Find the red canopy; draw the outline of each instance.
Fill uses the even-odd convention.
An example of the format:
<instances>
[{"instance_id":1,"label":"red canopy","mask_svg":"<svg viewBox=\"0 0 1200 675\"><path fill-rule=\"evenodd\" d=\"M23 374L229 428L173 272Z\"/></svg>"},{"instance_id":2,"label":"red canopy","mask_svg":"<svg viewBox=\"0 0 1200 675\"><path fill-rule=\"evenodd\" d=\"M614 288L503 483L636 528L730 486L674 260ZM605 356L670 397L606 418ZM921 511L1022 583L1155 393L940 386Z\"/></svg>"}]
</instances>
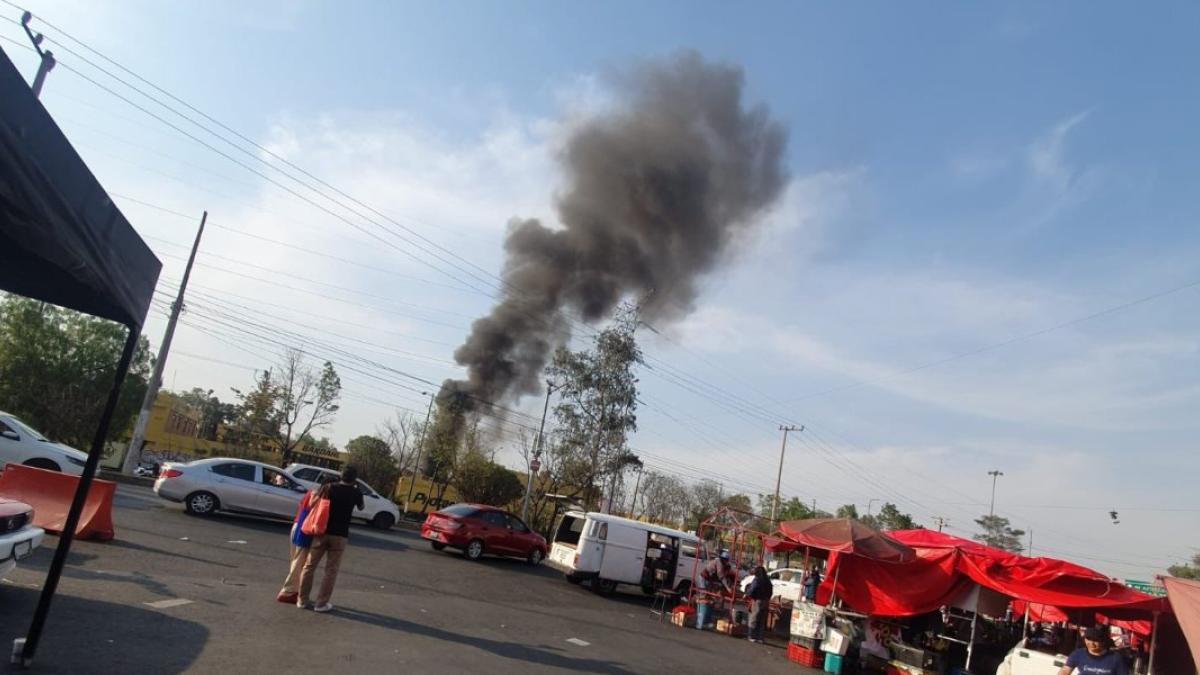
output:
<instances>
[{"instance_id":1,"label":"red canopy","mask_svg":"<svg viewBox=\"0 0 1200 675\"><path fill-rule=\"evenodd\" d=\"M899 562L915 559L915 552L909 547L852 518L819 518L781 522L779 528L781 533L799 546L807 546L839 553L849 553L878 561Z\"/></svg>"},{"instance_id":2,"label":"red canopy","mask_svg":"<svg viewBox=\"0 0 1200 675\"><path fill-rule=\"evenodd\" d=\"M1200 669L1200 582L1172 577L1162 577L1174 613L1190 649L1196 666Z\"/></svg>"}]
</instances>

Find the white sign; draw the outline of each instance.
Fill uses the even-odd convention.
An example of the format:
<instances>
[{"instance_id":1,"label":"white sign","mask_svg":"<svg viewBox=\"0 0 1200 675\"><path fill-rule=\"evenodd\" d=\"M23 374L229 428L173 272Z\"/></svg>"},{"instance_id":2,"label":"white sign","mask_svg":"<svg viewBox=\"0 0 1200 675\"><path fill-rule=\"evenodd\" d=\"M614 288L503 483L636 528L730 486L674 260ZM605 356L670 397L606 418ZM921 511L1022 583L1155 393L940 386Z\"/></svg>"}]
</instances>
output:
<instances>
[{"instance_id":1,"label":"white sign","mask_svg":"<svg viewBox=\"0 0 1200 675\"><path fill-rule=\"evenodd\" d=\"M824 628L824 606L805 602L798 602L793 604L790 631L793 636L815 639L819 639L823 636Z\"/></svg>"}]
</instances>

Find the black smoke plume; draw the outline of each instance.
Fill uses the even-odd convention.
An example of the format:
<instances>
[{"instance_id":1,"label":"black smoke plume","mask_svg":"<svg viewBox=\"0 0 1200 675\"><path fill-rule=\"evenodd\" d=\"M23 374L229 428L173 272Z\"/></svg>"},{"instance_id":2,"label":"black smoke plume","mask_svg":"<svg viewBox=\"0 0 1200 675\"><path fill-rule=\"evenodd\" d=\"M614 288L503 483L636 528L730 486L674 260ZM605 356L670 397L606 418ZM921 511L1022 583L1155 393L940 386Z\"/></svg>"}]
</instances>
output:
<instances>
[{"instance_id":1,"label":"black smoke plume","mask_svg":"<svg viewBox=\"0 0 1200 675\"><path fill-rule=\"evenodd\" d=\"M700 277L718 264L728 245L778 198L787 178L782 162L787 134L762 105L748 107L743 100L743 72L736 66L708 62L692 52L667 60L644 64L618 81L614 108L579 125L567 137L560 159L567 181L556 202L561 228L550 228L535 220L513 220L506 240L503 296L490 314L474 322L470 336L454 355L457 362L467 367L467 380L445 382L441 402L472 400L474 405L507 402L539 391L542 371L555 348L569 339L569 315L593 323L608 317L624 298L638 298L642 319L667 323L692 311Z\"/></svg>"}]
</instances>

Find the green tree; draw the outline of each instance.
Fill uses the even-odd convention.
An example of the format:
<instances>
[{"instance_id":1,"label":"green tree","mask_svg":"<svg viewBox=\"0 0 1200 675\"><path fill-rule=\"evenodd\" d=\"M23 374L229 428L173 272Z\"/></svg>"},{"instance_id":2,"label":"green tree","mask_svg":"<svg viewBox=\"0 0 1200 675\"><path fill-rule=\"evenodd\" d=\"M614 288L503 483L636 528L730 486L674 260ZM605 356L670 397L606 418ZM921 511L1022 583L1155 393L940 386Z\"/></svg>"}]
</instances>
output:
<instances>
[{"instance_id":1,"label":"green tree","mask_svg":"<svg viewBox=\"0 0 1200 675\"><path fill-rule=\"evenodd\" d=\"M174 392L174 395L187 405L200 413L201 419L199 425L197 436L203 439L213 441L220 440L221 429L231 424L237 419L238 409L236 405L222 402L219 398L213 395L213 391L200 388L194 388L185 392Z\"/></svg>"},{"instance_id":2,"label":"green tree","mask_svg":"<svg viewBox=\"0 0 1200 675\"><path fill-rule=\"evenodd\" d=\"M524 495L524 483L514 472L488 459L483 453L476 450L467 450L460 459L454 476L454 485L463 501L500 506L506 506Z\"/></svg>"},{"instance_id":3,"label":"green tree","mask_svg":"<svg viewBox=\"0 0 1200 675\"><path fill-rule=\"evenodd\" d=\"M277 447L281 420L279 411L280 389L271 370L264 370L257 376L252 389L244 391L237 389L232 389L237 402L237 414L232 424L227 429L224 438L225 442L240 450L268 453Z\"/></svg>"},{"instance_id":4,"label":"green tree","mask_svg":"<svg viewBox=\"0 0 1200 675\"><path fill-rule=\"evenodd\" d=\"M388 443L380 438L368 435L361 435L349 441L346 446L347 463L358 468L360 478L384 495L391 497L400 473L398 464Z\"/></svg>"},{"instance_id":5,"label":"green tree","mask_svg":"<svg viewBox=\"0 0 1200 675\"><path fill-rule=\"evenodd\" d=\"M724 498L724 491L720 484L710 479L703 479L692 486L690 490L689 512L685 527L690 530L696 530L702 522L709 518L720 506Z\"/></svg>"},{"instance_id":6,"label":"green tree","mask_svg":"<svg viewBox=\"0 0 1200 675\"><path fill-rule=\"evenodd\" d=\"M118 324L67 309L17 296L0 293L0 408L19 417L51 438L84 450L90 449L126 338L126 329ZM129 432L135 419L150 376L152 360L147 340L142 336L139 341L112 420L108 440L114 440Z\"/></svg>"},{"instance_id":7,"label":"green tree","mask_svg":"<svg viewBox=\"0 0 1200 675\"><path fill-rule=\"evenodd\" d=\"M798 520L822 517L831 517L828 513L821 511L814 511L812 507L796 497L785 500L781 498L776 514L776 518L780 522L791 520ZM774 499L773 495L760 494L758 498L759 506L759 515L765 520L770 520L771 504Z\"/></svg>"},{"instance_id":8,"label":"green tree","mask_svg":"<svg viewBox=\"0 0 1200 675\"><path fill-rule=\"evenodd\" d=\"M1200 554L1195 554L1192 558L1190 564L1183 564L1173 565L1168 568L1168 573L1172 576L1184 579L1200 580Z\"/></svg>"},{"instance_id":9,"label":"green tree","mask_svg":"<svg viewBox=\"0 0 1200 675\"><path fill-rule=\"evenodd\" d=\"M637 382L633 367L644 362L635 337L637 322L636 310L627 304L613 324L594 337L592 349L578 352L559 347L546 371L557 386L560 398L554 414L562 441L588 454L590 467L585 487L586 491L585 505L591 507L598 502L597 483L604 484L604 478L625 467L614 460L628 454L627 435L636 430Z\"/></svg>"},{"instance_id":10,"label":"green tree","mask_svg":"<svg viewBox=\"0 0 1200 675\"><path fill-rule=\"evenodd\" d=\"M880 530L894 530L915 529L919 527L911 515L900 511L897 506L887 501L882 507L875 519L875 523L869 524L873 527ZM1018 551L1020 547L1018 544Z\"/></svg>"},{"instance_id":11,"label":"green tree","mask_svg":"<svg viewBox=\"0 0 1200 675\"><path fill-rule=\"evenodd\" d=\"M1022 530L1010 528L1010 520L996 515L985 515L974 521L982 529L982 533L975 535L975 539L992 547L1016 553L1020 553L1023 549L1021 539L1026 533Z\"/></svg>"}]
</instances>

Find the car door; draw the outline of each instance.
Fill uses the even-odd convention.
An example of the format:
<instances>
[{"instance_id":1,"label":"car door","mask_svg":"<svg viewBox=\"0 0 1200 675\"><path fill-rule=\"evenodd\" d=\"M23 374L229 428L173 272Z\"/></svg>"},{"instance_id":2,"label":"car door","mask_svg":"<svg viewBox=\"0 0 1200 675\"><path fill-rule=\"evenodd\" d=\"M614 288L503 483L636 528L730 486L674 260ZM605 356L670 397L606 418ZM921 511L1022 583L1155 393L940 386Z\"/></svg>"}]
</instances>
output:
<instances>
[{"instance_id":1,"label":"car door","mask_svg":"<svg viewBox=\"0 0 1200 675\"><path fill-rule=\"evenodd\" d=\"M485 511L479 515L482 521L481 532L481 537L484 541L486 550L492 553L500 553L507 554L511 553L509 538L509 531L507 518L503 512L495 511Z\"/></svg>"},{"instance_id":2,"label":"car door","mask_svg":"<svg viewBox=\"0 0 1200 675\"><path fill-rule=\"evenodd\" d=\"M257 489L259 493L256 510L262 513L289 519L294 517L299 500L306 491L303 486L281 471L266 467L259 467L260 471Z\"/></svg>"},{"instance_id":3,"label":"car door","mask_svg":"<svg viewBox=\"0 0 1200 675\"><path fill-rule=\"evenodd\" d=\"M359 479L357 486L363 497L363 507L354 509L353 517L366 520L370 520L379 509L379 496L366 484Z\"/></svg>"},{"instance_id":4,"label":"car door","mask_svg":"<svg viewBox=\"0 0 1200 675\"><path fill-rule=\"evenodd\" d=\"M25 446L25 442L19 429L14 425L7 424L5 418L0 417L0 470L4 469L3 464L9 462L21 464L27 459L30 453Z\"/></svg>"},{"instance_id":5,"label":"car door","mask_svg":"<svg viewBox=\"0 0 1200 675\"><path fill-rule=\"evenodd\" d=\"M526 556L536 544L535 537L526 525L519 518L512 514L506 514L509 529L508 546L509 550L517 555Z\"/></svg>"},{"instance_id":6,"label":"car door","mask_svg":"<svg viewBox=\"0 0 1200 675\"><path fill-rule=\"evenodd\" d=\"M216 464L210 468L213 491L217 496L223 509L229 510L252 511L257 510L258 493L256 482L258 478L258 466L246 462L230 461Z\"/></svg>"}]
</instances>

